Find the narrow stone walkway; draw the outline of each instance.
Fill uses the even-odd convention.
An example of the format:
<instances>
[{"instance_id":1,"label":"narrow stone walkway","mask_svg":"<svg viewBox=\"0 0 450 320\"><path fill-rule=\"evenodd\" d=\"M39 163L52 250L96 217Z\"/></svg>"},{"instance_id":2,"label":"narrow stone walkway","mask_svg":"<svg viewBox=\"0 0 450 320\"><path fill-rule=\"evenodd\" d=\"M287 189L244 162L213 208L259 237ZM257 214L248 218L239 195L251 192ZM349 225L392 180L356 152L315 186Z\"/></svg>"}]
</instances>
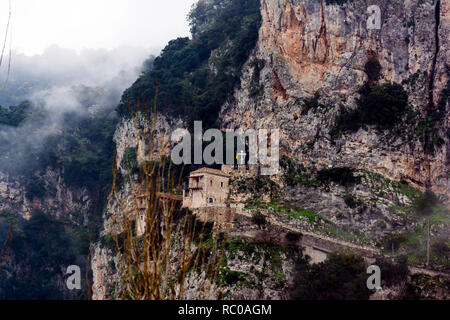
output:
<instances>
[{"instance_id":1,"label":"narrow stone walkway","mask_svg":"<svg viewBox=\"0 0 450 320\"><path fill-rule=\"evenodd\" d=\"M335 251L342 252L349 251L354 252L366 258L366 260L371 261L376 257L382 255L381 251L378 249L359 245L318 234L293 227L277 220L272 217L268 217L268 222L285 230L299 233L303 235L302 240L302 244L308 246L327 252L331 252ZM450 274L449 273L426 269L414 266L408 266L409 270L411 274L425 274L433 277L438 276L450 278ZM244 233L237 231L231 233L235 235L239 235L248 237L252 237L252 233ZM244 212L236 213L236 214L251 218L252 218L251 213ZM383 256L390 257L390 255L385 255Z\"/></svg>"}]
</instances>

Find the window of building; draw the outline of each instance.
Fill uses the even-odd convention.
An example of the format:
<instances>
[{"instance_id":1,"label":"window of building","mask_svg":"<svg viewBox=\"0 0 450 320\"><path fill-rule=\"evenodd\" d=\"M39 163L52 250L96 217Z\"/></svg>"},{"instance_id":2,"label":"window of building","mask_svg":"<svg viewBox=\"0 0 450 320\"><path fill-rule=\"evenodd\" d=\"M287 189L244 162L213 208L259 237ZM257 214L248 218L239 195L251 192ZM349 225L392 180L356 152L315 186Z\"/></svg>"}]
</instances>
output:
<instances>
[{"instance_id":1,"label":"window of building","mask_svg":"<svg viewBox=\"0 0 450 320\"><path fill-rule=\"evenodd\" d=\"M213 184L213 180L210 180L210 184L212 187Z\"/></svg>"},{"instance_id":2,"label":"window of building","mask_svg":"<svg viewBox=\"0 0 450 320\"><path fill-rule=\"evenodd\" d=\"M209 197L208 199L208 203L210 204L214 204L215 200L213 197Z\"/></svg>"},{"instance_id":3,"label":"window of building","mask_svg":"<svg viewBox=\"0 0 450 320\"><path fill-rule=\"evenodd\" d=\"M224 182L221 182L221 188L224 188Z\"/></svg>"}]
</instances>

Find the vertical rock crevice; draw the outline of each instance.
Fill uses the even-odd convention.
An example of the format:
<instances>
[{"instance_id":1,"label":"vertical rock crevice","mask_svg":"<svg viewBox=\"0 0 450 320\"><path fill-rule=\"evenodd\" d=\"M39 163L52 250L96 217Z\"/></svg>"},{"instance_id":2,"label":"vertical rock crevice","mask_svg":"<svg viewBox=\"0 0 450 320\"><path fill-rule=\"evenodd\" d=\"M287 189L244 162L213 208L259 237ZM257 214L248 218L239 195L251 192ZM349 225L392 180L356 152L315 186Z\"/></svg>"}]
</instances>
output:
<instances>
[{"instance_id":1,"label":"vertical rock crevice","mask_svg":"<svg viewBox=\"0 0 450 320\"><path fill-rule=\"evenodd\" d=\"M428 119L430 112L435 109L435 105L433 96L435 85L436 69L437 61L440 49L439 29L440 25L440 0L436 0L434 15L435 22L434 33L434 42L435 46L429 74L428 85L428 101L426 109L425 115ZM434 152L433 138L433 134L436 128L435 127L436 123L429 123L427 120L426 125L428 127L425 131L425 140L424 151L425 155L424 164L426 170L425 185L427 189L431 188L432 184L431 162L429 158Z\"/></svg>"},{"instance_id":2,"label":"vertical rock crevice","mask_svg":"<svg viewBox=\"0 0 450 320\"><path fill-rule=\"evenodd\" d=\"M436 71L436 66L439 52L440 48L439 29L440 23L440 0L436 0L435 11L435 28L434 32L435 44L435 49L431 65L431 69L429 75L428 99L428 104L427 109L433 109L435 106L433 99L434 83Z\"/></svg>"}]
</instances>

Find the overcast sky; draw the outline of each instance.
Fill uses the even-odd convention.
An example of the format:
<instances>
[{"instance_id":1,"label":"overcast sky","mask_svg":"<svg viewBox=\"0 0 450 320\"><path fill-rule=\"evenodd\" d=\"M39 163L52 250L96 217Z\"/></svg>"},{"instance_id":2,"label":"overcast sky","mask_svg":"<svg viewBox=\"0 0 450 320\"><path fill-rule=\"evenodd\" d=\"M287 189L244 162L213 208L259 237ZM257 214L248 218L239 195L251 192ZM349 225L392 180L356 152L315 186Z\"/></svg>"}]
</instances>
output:
<instances>
[{"instance_id":1,"label":"overcast sky","mask_svg":"<svg viewBox=\"0 0 450 320\"><path fill-rule=\"evenodd\" d=\"M11 0L12 6L12 47L14 51L21 52L30 55L42 53L45 48L55 44L61 47L80 50L85 48L90 49L96 49L100 48L111 49L121 46L141 46L152 49L160 49L170 40L177 37L189 35L189 27L186 18L191 6L197 0ZM0 0L0 34L2 40L5 28L8 12L8 0Z\"/></svg>"}]
</instances>

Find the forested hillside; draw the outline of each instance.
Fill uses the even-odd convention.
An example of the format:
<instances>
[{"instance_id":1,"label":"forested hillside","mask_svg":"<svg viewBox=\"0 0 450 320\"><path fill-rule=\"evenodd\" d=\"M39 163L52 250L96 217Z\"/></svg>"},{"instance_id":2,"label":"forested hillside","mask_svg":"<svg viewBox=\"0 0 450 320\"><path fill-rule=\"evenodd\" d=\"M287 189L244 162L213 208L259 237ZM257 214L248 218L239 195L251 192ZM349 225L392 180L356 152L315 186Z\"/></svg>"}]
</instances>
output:
<instances>
[{"instance_id":1,"label":"forested hillside","mask_svg":"<svg viewBox=\"0 0 450 320\"><path fill-rule=\"evenodd\" d=\"M179 38L171 41L154 61L153 67L142 75L131 88L125 91L118 109L119 115L129 117L138 109L144 113L153 108L156 86L158 82L157 106L160 112L166 111L170 115L181 118L190 122L201 119L205 126L211 126L216 122L220 108L227 99L231 99L234 88L239 85L242 66L247 60L251 51L255 46L261 21L260 7L259 0L216 0L200 2L190 13L189 17L193 38Z\"/></svg>"}]
</instances>

